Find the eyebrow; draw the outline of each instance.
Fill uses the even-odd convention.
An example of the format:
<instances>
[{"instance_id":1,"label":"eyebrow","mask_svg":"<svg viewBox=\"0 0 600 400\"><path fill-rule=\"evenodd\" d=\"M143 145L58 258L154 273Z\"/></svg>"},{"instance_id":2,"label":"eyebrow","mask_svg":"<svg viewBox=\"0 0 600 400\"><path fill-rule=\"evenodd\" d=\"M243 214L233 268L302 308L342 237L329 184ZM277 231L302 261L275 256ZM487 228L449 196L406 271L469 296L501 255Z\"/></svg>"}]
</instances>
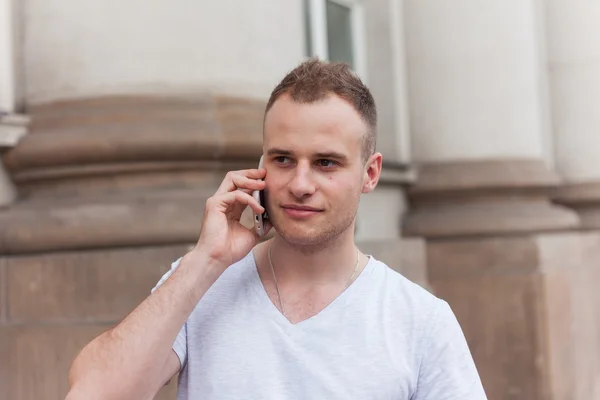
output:
<instances>
[{"instance_id":1,"label":"eyebrow","mask_svg":"<svg viewBox=\"0 0 600 400\"><path fill-rule=\"evenodd\" d=\"M321 152L315 153L315 157L319 158L344 160L348 157L341 153L333 151L329 151L327 152ZM278 155L289 156L294 155L292 151L276 148L272 148L267 150L267 155Z\"/></svg>"}]
</instances>

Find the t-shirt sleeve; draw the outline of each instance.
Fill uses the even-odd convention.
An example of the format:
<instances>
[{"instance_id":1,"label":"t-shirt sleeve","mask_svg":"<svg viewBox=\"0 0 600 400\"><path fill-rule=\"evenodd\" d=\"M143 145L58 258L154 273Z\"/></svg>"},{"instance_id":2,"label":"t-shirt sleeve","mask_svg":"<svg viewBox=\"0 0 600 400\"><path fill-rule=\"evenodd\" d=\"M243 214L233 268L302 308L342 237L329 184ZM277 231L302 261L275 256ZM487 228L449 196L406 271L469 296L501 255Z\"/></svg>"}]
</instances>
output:
<instances>
[{"instance_id":1,"label":"t-shirt sleeve","mask_svg":"<svg viewBox=\"0 0 600 400\"><path fill-rule=\"evenodd\" d=\"M418 378L417 389L411 400L486 400L486 395L462 330L455 316L450 307L445 301L441 301L434 316L431 320L431 328L421 343L422 357Z\"/></svg>"},{"instance_id":2,"label":"t-shirt sleeve","mask_svg":"<svg viewBox=\"0 0 600 400\"><path fill-rule=\"evenodd\" d=\"M184 367L187 359L187 321L182 327L179 332L172 347L173 350L177 355L179 359L181 367L182 369ZM182 258L180 258L171 264L171 269L163 275L159 281L153 289L152 287L151 294L166 281L180 264Z\"/></svg>"}]
</instances>

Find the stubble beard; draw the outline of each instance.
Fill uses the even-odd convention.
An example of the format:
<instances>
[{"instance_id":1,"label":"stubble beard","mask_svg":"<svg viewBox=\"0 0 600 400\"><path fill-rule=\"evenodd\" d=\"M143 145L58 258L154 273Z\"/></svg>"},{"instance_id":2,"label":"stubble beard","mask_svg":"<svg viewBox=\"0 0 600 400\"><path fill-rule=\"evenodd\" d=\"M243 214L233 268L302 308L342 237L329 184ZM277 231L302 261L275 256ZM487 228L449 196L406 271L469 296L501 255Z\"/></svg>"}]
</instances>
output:
<instances>
[{"instance_id":1,"label":"stubble beard","mask_svg":"<svg viewBox=\"0 0 600 400\"><path fill-rule=\"evenodd\" d=\"M327 224L316 229L295 234L286 229L286 223L279 223L278 218L272 219L271 222L276 232L283 240L303 253L314 253L326 249L335 247L349 230L353 230L353 224L355 220L358 207L357 203L354 212L348 212L339 220L334 224Z\"/></svg>"}]
</instances>

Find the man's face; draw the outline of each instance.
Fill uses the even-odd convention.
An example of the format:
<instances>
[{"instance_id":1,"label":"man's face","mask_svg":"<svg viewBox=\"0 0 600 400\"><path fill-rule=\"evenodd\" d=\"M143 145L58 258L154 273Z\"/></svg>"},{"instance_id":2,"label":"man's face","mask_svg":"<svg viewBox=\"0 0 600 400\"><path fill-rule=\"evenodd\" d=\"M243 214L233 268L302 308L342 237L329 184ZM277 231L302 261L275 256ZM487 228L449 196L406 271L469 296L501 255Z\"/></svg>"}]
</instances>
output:
<instances>
[{"instance_id":1,"label":"man's face","mask_svg":"<svg viewBox=\"0 0 600 400\"><path fill-rule=\"evenodd\" d=\"M333 94L316 103L296 103L285 93L274 104L266 115L264 133L264 166L267 170L266 181L267 207L270 220L277 232L288 242L299 245L315 245L336 237L354 227L354 221L361 192L373 190L364 188L369 176L362 161L362 140L367 127L359 115L349 103Z\"/></svg>"}]
</instances>

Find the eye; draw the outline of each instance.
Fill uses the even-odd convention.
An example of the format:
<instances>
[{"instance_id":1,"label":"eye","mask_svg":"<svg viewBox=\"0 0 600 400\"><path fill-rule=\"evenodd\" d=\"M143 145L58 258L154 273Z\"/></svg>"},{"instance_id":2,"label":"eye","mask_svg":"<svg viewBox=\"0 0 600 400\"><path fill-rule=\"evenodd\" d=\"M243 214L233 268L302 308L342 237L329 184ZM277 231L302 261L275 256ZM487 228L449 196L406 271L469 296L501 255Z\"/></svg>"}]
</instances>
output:
<instances>
[{"instance_id":1,"label":"eye","mask_svg":"<svg viewBox=\"0 0 600 400\"><path fill-rule=\"evenodd\" d=\"M326 168L330 168L335 166L336 165L337 165L335 161L330 160L326 159L320 159L322 160L318 160L317 163L320 167Z\"/></svg>"},{"instance_id":2,"label":"eye","mask_svg":"<svg viewBox=\"0 0 600 400\"><path fill-rule=\"evenodd\" d=\"M290 162L290 159L288 157L284 156L278 156L274 158L274 161L279 164L285 164Z\"/></svg>"}]
</instances>

